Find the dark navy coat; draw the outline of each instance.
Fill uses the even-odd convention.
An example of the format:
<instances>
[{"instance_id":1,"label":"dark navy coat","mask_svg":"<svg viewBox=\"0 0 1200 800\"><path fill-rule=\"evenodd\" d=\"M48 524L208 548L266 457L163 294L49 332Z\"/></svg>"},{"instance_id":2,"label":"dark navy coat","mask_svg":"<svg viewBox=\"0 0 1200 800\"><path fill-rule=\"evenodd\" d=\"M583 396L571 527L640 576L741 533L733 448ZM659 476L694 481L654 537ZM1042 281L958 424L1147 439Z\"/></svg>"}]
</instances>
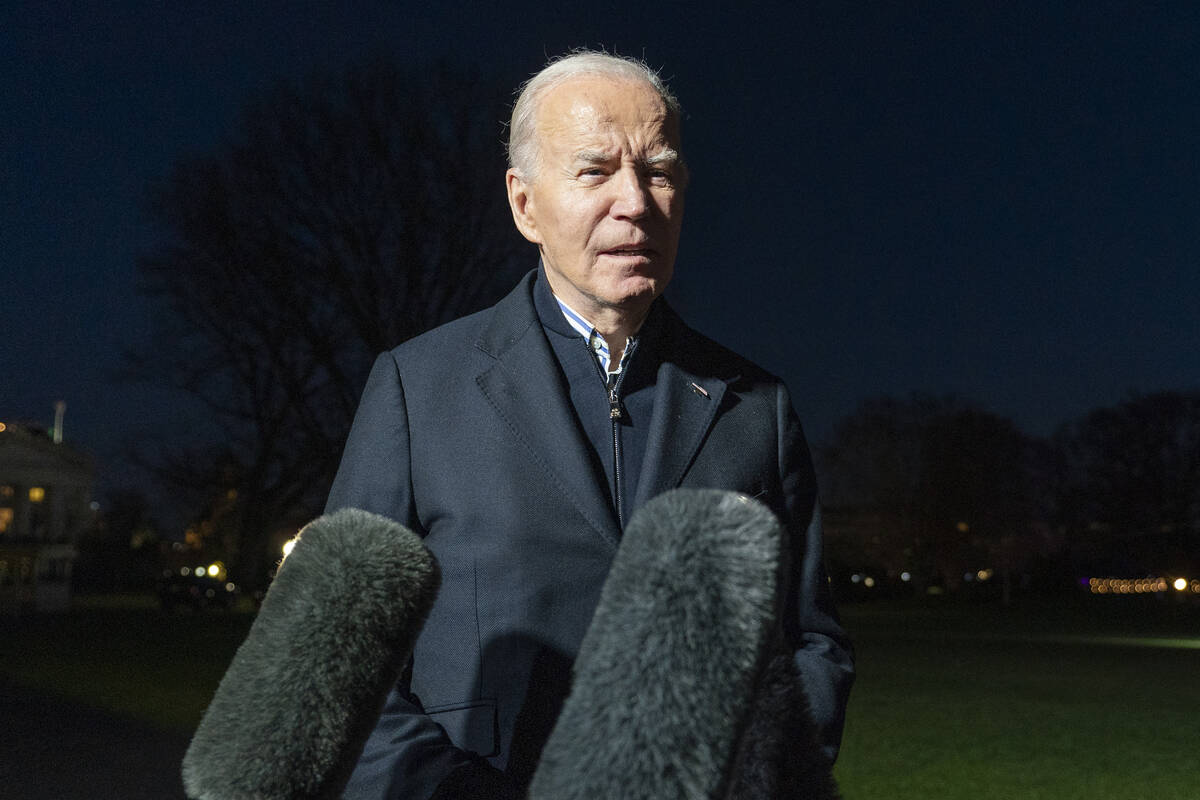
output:
<instances>
[{"instance_id":1,"label":"dark navy coat","mask_svg":"<svg viewBox=\"0 0 1200 800\"><path fill-rule=\"evenodd\" d=\"M593 452L580 429L559 365L536 313L533 300L534 270L498 305L414 338L378 358L368 380L326 508L356 507L391 517L422 535L442 568L442 588L414 651L411 672L391 694L346 792L346 798L426 798L468 750L486 757L522 782L528 780L568 688L571 664L591 618L621 535L607 485L596 473ZM835 753L853 672L850 650L829 603L821 550L821 527L811 458L786 390L779 380L687 327L670 309L663 309L653 413L632 511L657 494L678 486L738 490L764 501L781 517L790 532L794 551L785 629L793 645L817 722L830 752Z\"/></svg>"}]
</instances>

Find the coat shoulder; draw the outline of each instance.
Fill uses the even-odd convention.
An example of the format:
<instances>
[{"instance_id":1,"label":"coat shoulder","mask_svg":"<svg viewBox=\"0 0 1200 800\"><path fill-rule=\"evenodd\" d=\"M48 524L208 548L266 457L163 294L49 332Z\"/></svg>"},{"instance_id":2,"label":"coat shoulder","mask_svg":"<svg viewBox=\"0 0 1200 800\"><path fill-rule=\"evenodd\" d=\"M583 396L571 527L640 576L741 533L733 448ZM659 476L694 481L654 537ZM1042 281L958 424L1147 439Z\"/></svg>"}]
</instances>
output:
<instances>
[{"instance_id":1,"label":"coat shoulder","mask_svg":"<svg viewBox=\"0 0 1200 800\"><path fill-rule=\"evenodd\" d=\"M389 351L398 364L419 362L430 357L444 357L446 353L464 348L470 348L478 338L479 333L486 325L494 308L488 308L446 323L407 340Z\"/></svg>"},{"instance_id":2,"label":"coat shoulder","mask_svg":"<svg viewBox=\"0 0 1200 800\"><path fill-rule=\"evenodd\" d=\"M439 363L428 359L441 359L454 358L458 364L472 352L481 352L493 357L523 335L536 320L531 288L535 272L525 276L508 295L492 306L434 328L393 348L390 353L397 364L420 363Z\"/></svg>"},{"instance_id":3,"label":"coat shoulder","mask_svg":"<svg viewBox=\"0 0 1200 800\"><path fill-rule=\"evenodd\" d=\"M679 366L690 372L725 379L734 390L744 390L753 387L776 386L782 384L782 380L753 361L691 327L669 308L667 327L670 343L669 349L673 358Z\"/></svg>"}]
</instances>

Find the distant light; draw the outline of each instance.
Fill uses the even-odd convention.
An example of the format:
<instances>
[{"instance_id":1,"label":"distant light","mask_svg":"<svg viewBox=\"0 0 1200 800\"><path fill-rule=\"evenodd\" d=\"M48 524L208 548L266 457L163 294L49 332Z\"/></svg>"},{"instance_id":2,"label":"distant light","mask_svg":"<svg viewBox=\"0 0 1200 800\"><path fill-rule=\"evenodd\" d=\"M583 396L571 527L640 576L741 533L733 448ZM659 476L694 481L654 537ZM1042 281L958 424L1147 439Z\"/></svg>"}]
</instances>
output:
<instances>
[{"instance_id":1,"label":"distant light","mask_svg":"<svg viewBox=\"0 0 1200 800\"><path fill-rule=\"evenodd\" d=\"M184 577L189 576L191 571L189 567L184 566L180 568L180 575Z\"/></svg>"},{"instance_id":2,"label":"distant light","mask_svg":"<svg viewBox=\"0 0 1200 800\"><path fill-rule=\"evenodd\" d=\"M975 579L975 575L973 573L967 572L963 575L964 582L971 582Z\"/></svg>"},{"instance_id":3,"label":"distant light","mask_svg":"<svg viewBox=\"0 0 1200 800\"><path fill-rule=\"evenodd\" d=\"M294 548L296 543L296 539L294 538L285 542L282 547L282 553L285 558L291 553Z\"/></svg>"},{"instance_id":4,"label":"distant light","mask_svg":"<svg viewBox=\"0 0 1200 800\"><path fill-rule=\"evenodd\" d=\"M6 424L2 422L0 422L0 432L4 432L7 428Z\"/></svg>"},{"instance_id":5,"label":"distant light","mask_svg":"<svg viewBox=\"0 0 1200 800\"><path fill-rule=\"evenodd\" d=\"M1184 578L1176 578L1173 583L1173 587L1178 591L1185 591L1188 587L1188 581Z\"/></svg>"},{"instance_id":6,"label":"distant light","mask_svg":"<svg viewBox=\"0 0 1200 800\"><path fill-rule=\"evenodd\" d=\"M207 574L214 578L224 578L225 568L223 563L219 561L216 561L208 567Z\"/></svg>"},{"instance_id":7,"label":"distant light","mask_svg":"<svg viewBox=\"0 0 1200 800\"><path fill-rule=\"evenodd\" d=\"M872 576L867 576L863 582L867 588L871 588L875 586L875 580Z\"/></svg>"},{"instance_id":8,"label":"distant light","mask_svg":"<svg viewBox=\"0 0 1200 800\"><path fill-rule=\"evenodd\" d=\"M944 592L943 587L934 585L935 586L929 586L926 591L928 595L942 595Z\"/></svg>"},{"instance_id":9,"label":"distant light","mask_svg":"<svg viewBox=\"0 0 1200 800\"><path fill-rule=\"evenodd\" d=\"M911 574L906 571L900 574L900 578L903 582L907 582L911 581Z\"/></svg>"},{"instance_id":10,"label":"distant light","mask_svg":"<svg viewBox=\"0 0 1200 800\"><path fill-rule=\"evenodd\" d=\"M1134 579L1114 578L1094 578L1087 579L1081 579L1081 583L1088 585L1092 594L1133 594L1164 592L1173 587L1181 591L1185 590L1188 584L1184 578L1184 588L1180 588L1178 581L1169 581L1163 577L1147 577Z\"/></svg>"},{"instance_id":11,"label":"distant light","mask_svg":"<svg viewBox=\"0 0 1200 800\"><path fill-rule=\"evenodd\" d=\"M28 494L29 500L34 503L38 503L43 502L45 495L45 489L42 487L29 487Z\"/></svg>"},{"instance_id":12,"label":"distant light","mask_svg":"<svg viewBox=\"0 0 1200 800\"><path fill-rule=\"evenodd\" d=\"M225 584L225 590L228 592L234 592L236 589L236 585L230 581Z\"/></svg>"},{"instance_id":13,"label":"distant light","mask_svg":"<svg viewBox=\"0 0 1200 800\"><path fill-rule=\"evenodd\" d=\"M202 566L195 567L195 573L197 577L204 577L206 574L206 568Z\"/></svg>"},{"instance_id":14,"label":"distant light","mask_svg":"<svg viewBox=\"0 0 1200 800\"><path fill-rule=\"evenodd\" d=\"M986 581L990 579L994 574L994 570L990 568L980 570L976 573L976 577L981 581Z\"/></svg>"},{"instance_id":15,"label":"distant light","mask_svg":"<svg viewBox=\"0 0 1200 800\"><path fill-rule=\"evenodd\" d=\"M92 511L99 511L101 506L98 501L94 500L90 502L89 507Z\"/></svg>"},{"instance_id":16,"label":"distant light","mask_svg":"<svg viewBox=\"0 0 1200 800\"><path fill-rule=\"evenodd\" d=\"M964 533L969 531L969 527L968 523L964 521L961 521L956 524L956 529L960 532Z\"/></svg>"}]
</instances>

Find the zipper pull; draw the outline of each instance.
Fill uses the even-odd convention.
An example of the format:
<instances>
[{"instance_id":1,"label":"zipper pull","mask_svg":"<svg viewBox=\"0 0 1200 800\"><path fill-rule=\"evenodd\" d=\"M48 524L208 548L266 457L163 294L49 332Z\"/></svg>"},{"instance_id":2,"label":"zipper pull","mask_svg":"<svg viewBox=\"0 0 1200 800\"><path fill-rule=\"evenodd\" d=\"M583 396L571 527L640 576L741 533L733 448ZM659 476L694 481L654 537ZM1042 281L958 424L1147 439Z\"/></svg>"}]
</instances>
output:
<instances>
[{"instance_id":1,"label":"zipper pull","mask_svg":"<svg viewBox=\"0 0 1200 800\"><path fill-rule=\"evenodd\" d=\"M620 420L622 417L622 413L620 405L620 401L616 394L615 389L611 389L609 397L610 401L610 419L615 420Z\"/></svg>"}]
</instances>

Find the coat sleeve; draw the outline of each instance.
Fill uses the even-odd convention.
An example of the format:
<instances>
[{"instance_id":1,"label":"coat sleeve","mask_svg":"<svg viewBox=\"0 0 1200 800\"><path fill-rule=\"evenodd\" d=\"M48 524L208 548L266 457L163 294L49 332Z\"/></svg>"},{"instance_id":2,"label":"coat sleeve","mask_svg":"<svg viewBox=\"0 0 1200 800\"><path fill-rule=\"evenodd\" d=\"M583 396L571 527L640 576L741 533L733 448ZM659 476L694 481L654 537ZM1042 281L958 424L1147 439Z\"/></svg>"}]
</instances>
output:
<instances>
[{"instance_id":1,"label":"coat sleeve","mask_svg":"<svg viewBox=\"0 0 1200 800\"><path fill-rule=\"evenodd\" d=\"M821 513L811 455L786 389L780 384L777 396L777 411L780 431L779 454L786 524L792 543L792 553L799 555L792 563L784 624L785 633L794 645L794 657L800 673L823 750L831 761L835 760L840 746L847 702L854 677L853 649L840 624L833 604L824 563Z\"/></svg>"},{"instance_id":2,"label":"coat sleeve","mask_svg":"<svg viewBox=\"0 0 1200 800\"><path fill-rule=\"evenodd\" d=\"M387 516L423 535L416 518L410 477L409 430L403 388L394 358L387 352L377 358L366 384L326 506L326 513L351 506ZM410 692L405 678L389 693L377 724L368 739L345 792L348 800L427 800L449 773L476 762L471 756L453 745L444 730L426 715Z\"/></svg>"}]
</instances>

